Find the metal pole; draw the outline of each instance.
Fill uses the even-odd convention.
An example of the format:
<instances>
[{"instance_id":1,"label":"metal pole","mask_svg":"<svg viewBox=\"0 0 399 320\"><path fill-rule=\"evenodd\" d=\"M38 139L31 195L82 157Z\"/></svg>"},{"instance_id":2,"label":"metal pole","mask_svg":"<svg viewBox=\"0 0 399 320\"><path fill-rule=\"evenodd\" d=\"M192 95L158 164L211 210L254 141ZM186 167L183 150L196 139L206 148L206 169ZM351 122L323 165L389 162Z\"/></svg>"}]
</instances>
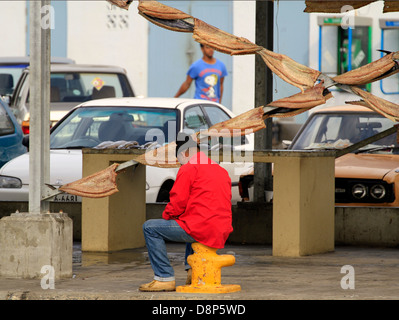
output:
<instances>
[{"instance_id":1,"label":"metal pole","mask_svg":"<svg viewBox=\"0 0 399 320\"><path fill-rule=\"evenodd\" d=\"M264 1L256 1L256 44L260 45L269 50L273 50L273 33L274 11L274 2L269 0ZM255 107L263 106L269 103L273 100L273 83L272 72L266 66L260 56L256 55L255 66ZM272 175L270 163L254 163L254 202L265 202L265 190L272 191ZM255 133L255 150L259 150L272 149L272 118L265 119L266 130L261 130Z\"/></svg>"},{"instance_id":2,"label":"metal pole","mask_svg":"<svg viewBox=\"0 0 399 320\"><path fill-rule=\"evenodd\" d=\"M30 115L30 133L29 144L30 160L29 164L30 168L29 189L29 212L37 214L49 211L49 202L41 200L45 185L49 180L49 160L50 96L50 28L43 18L43 15L50 6L50 0L43 0L39 1L30 1L30 87L30 103L29 107Z\"/></svg>"}]
</instances>

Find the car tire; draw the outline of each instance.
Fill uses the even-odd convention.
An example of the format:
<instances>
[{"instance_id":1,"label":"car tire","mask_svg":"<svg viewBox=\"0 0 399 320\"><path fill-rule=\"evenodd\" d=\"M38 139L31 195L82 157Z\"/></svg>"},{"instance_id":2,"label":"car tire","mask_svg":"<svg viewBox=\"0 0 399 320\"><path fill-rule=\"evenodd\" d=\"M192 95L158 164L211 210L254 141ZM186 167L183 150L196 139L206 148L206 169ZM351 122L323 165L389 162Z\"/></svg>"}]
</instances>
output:
<instances>
[{"instance_id":1,"label":"car tire","mask_svg":"<svg viewBox=\"0 0 399 320\"><path fill-rule=\"evenodd\" d=\"M157 197L156 202L169 202L169 192L170 190L165 189L161 188L159 192Z\"/></svg>"}]
</instances>

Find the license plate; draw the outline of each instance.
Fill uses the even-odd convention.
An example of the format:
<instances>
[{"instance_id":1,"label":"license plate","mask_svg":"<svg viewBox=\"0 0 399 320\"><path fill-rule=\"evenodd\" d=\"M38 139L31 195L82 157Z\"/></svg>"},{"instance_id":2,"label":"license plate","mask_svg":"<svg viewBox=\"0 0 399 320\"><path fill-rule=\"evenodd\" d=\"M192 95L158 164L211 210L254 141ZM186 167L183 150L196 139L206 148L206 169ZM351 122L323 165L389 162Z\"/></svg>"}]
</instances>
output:
<instances>
[{"instance_id":1,"label":"license plate","mask_svg":"<svg viewBox=\"0 0 399 320\"><path fill-rule=\"evenodd\" d=\"M60 195L56 195L53 200L55 202L81 202L81 197L79 196L66 194L62 194Z\"/></svg>"}]
</instances>

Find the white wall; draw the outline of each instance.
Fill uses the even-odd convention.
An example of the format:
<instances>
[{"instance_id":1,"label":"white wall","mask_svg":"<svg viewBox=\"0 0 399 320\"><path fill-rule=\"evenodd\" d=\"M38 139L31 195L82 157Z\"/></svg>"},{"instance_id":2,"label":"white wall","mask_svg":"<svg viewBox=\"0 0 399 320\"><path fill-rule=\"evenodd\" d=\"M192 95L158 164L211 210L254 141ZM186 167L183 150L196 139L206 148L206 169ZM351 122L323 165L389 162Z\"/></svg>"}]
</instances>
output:
<instances>
[{"instance_id":1,"label":"white wall","mask_svg":"<svg viewBox=\"0 0 399 320\"><path fill-rule=\"evenodd\" d=\"M232 90L233 94L232 101L232 111L238 115L250 109L254 108L255 72L255 55L240 55L238 56L233 56L233 71L234 76L232 84L233 86ZM246 38L255 44L255 29L256 21L255 17L256 9L256 1L233 1L233 31L234 35Z\"/></svg>"},{"instance_id":2,"label":"white wall","mask_svg":"<svg viewBox=\"0 0 399 320\"><path fill-rule=\"evenodd\" d=\"M110 5L106 0L100 1L68 1L68 5L67 54L69 58L75 59L77 63L106 64L122 66L126 69L131 80L136 95L147 96L147 66L148 62L147 41L147 33L148 31L147 22L144 18L137 14L137 2L133 2L128 11Z\"/></svg>"},{"instance_id":3,"label":"white wall","mask_svg":"<svg viewBox=\"0 0 399 320\"><path fill-rule=\"evenodd\" d=\"M26 56L26 31L27 27L26 16L26 1L0 1L0 40L0 56Z\"/></svg>"}]
</instances>

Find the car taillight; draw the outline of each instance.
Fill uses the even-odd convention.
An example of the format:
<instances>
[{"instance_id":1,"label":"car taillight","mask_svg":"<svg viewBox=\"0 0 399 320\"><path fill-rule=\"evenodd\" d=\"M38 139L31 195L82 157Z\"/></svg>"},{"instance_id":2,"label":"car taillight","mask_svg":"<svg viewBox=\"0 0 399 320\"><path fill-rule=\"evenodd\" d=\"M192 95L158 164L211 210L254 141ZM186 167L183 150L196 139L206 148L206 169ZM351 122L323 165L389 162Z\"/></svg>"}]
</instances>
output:
<instances>
[{"instance_id":1,"label":"car taillight","mask_svg":"<svg viewBox=\"0 0 399 320\"><path fill-rule=\"evenodd\" d=\"M29 125L29 121L23 121L21 126L22 128L23 134L29 134L30 132ZM51 128L56 122L53 123L53 121L50 125L50 130Z\"/></svg>"},{"instance_id":2,"label":"car taillight","mask_svg":"<svg viewBox=\"0 0 399 320\"><path fill-rule=\"evenodd\" d=\"M29 121L23 121L21 126L22 126L23 135L24 134L29 134Z\"/></svg>"}]
</instances>

